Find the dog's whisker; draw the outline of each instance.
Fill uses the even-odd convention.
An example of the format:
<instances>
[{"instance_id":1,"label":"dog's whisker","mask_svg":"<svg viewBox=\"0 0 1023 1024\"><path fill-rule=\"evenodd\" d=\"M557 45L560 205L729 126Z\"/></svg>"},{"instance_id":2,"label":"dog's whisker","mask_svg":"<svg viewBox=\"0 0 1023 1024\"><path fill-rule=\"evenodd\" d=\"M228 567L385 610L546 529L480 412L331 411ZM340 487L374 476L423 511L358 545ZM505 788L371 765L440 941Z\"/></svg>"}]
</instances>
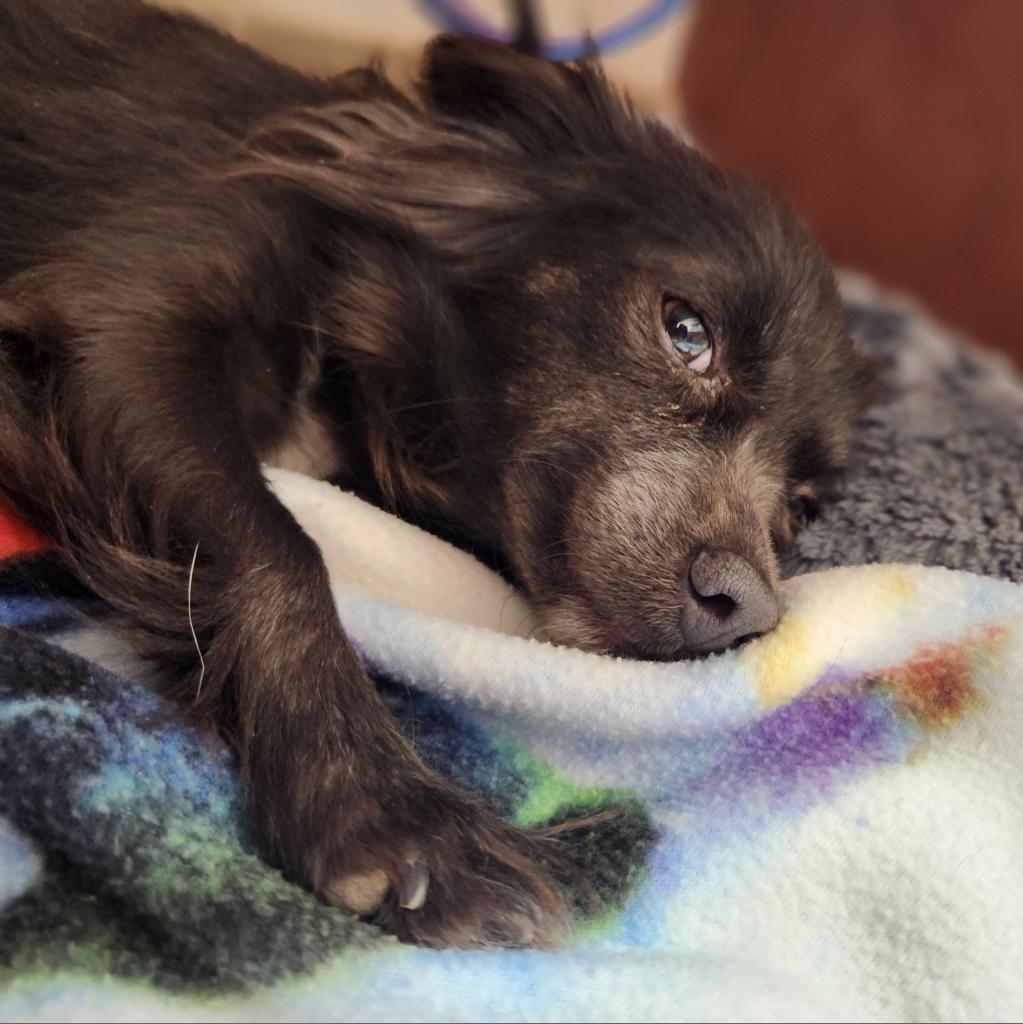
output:
<instances>
[{"instance_id":1,"label":"dog's whisker","mask_svg":"<svg viewBox=\"0 0 1023 1024\"><path fill-rule=\"evenodd\" d=\"M195 695L195 701L199 700L206 670L205 661L199 640L195 629L192 611L192 597L193 583L199 546L198 540L193 552L187 583L187 614L189 626L200 662L200 672Z\"/></svg>"}]
</instances>

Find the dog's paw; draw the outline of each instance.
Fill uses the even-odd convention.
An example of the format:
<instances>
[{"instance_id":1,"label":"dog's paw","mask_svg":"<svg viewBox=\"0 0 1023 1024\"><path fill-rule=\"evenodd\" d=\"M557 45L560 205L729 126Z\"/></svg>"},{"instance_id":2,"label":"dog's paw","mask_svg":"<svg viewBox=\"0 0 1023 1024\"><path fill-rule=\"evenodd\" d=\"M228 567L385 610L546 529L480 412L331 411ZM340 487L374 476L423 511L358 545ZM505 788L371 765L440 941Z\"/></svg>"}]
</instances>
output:
<instances>
[{"instance_id":1,"label":"dog's paw","mask_svg":"<svg viewBox=\"0 0 1023 1024\"><path fill-rule=\"evenodd\" d=\"M312 886L326 901L343 906L404 940L427 946L447 948L499 947L548 947L566 938L571 923L565 899L542 865L561 857L551 841L512 827L453 788L439 782L425 782L374 804L357 824L348 821L330 848L313 854Z\"/></svg>"}]
</instances>

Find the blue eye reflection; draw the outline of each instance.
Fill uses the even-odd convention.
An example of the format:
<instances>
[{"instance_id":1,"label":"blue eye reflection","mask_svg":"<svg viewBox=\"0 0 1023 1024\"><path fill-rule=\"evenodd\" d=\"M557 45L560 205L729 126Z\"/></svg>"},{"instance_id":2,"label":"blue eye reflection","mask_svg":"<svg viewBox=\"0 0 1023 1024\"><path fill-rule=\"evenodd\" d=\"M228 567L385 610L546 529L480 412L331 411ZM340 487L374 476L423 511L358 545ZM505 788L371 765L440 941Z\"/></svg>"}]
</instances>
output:
<instances>
[{"instance_id":1,"label":"blue eye reflection","mask_svg":"<svg viewBox=\"0 0 1023 1024\"><path fill-rule=\"evenodd\" d=\"M665 309L664 318L664 327L669 341L691 370L698 373L705 373L711 366L714 348L713 341L702 320L692 308L681 302L668 303Z\"/></svg>"}]
</instances>

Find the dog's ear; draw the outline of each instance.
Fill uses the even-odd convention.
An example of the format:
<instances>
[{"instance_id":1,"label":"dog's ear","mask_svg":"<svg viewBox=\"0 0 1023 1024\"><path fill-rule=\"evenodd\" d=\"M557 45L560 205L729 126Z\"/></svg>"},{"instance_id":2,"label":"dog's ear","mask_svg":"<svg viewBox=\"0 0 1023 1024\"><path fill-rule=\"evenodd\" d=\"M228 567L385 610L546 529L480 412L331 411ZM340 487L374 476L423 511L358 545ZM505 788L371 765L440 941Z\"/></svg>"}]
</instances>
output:
<instances>
[{"instance_id":1,"label":"dog's ear","mask_svg":"<svg viewBox=\"0 0 1023 1024\"><path fill-rule=\"evenodd\" d=\"M342 99L310 109L288 111L262 122L248 139L248 157L224 177L265 177L289 182L308 196L362 222L379 222L392 234L411 230L451 265L475 269L492 258L502 258L535 226L536 185L524 171L539 158L632 149L657 140L608 84L599 67L588 62L564 66L490 42L442 36L428 47L420 90L424 110L392 95L377 72L368 72L335 86ZM553 203L553 174L543 183L548 211ZM560 185L571 192L578 177L563 174Z\"/></svg>"},{"instance_id":2,"label":"dog's ear","mask_svg":"<svg viewBox=\"0 0 1023 1024\"><path fill-rule=\"evenodd\" d=\"M637 119L631 105L613 90L597 62L588 60L565 65L516 51L507 46L486 40L446 35L436 38L426 50L419 90L426 107L446 116L476 122L509 135L527 152L539 155L565 149L606 148L625 135L632 139L637 129Z\"/></svg>"}]
</instances>

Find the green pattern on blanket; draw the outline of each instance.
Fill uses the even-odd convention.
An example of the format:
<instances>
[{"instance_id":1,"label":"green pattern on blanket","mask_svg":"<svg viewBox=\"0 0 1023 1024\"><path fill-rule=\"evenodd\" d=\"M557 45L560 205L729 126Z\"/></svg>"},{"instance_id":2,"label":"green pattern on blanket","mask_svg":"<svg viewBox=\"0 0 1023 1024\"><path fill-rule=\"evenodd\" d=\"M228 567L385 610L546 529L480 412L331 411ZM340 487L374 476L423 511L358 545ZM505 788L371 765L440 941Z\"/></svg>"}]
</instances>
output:
<instances>
[{"instance_id":1,"label":"green pattern on blanket","mask_svg":"<svg viewBox=\"0 0 1023 1024\"><path fill-rule=\"evenodd\" d=\"M513 821L522 828L536 827L545 822L562 818L568 808L581 813L590 813L604 807L638 802L636 794L625 790L579 786L560 775L548 764L538 759L522 746L497 740L494 745L495 749L523 779L527 785L526 796L515 812Z\"/></svg>"},{"instance_id":2,"label":"green pattern on blanket","mask_svg":"<svg viewBox=\"0 0 1023 1024\"><path fill-rule=\"evenodd\" d=\"M123 977L188 991L237 990L311 972L343 952L395 946L394 941L342 911L322 904L262 861L250 834L232 758L217 742L191 731L152 694L31 636L0 629L0 656L7 670L0 686L0 742L7 784L0 787L0 804L47 854L47 867L42 879L9 906L0 920L0 962L6 982L59 969L98 978ZM406 718L415 722L416 741L424 755L514 818L524 813L534 825L609 806L617 797L611 790L575 788L522 749L512 756L492 745L484 732L422 695L396 689L388 696L412 703ZM564 841L599 897L613 906L632 883L653 837L645 813L635 801L614 820ZM583 910L589 905L577 891L576 903Z\"/></svg>"}]
</instances>

